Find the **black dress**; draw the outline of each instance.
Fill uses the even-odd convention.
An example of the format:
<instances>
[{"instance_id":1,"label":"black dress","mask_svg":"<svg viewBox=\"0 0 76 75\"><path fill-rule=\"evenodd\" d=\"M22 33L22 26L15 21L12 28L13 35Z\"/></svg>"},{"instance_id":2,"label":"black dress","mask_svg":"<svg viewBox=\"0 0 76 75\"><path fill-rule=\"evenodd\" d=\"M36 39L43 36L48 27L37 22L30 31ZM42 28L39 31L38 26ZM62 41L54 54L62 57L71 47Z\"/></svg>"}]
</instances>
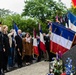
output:
<instances>
[{"instance_id":1,"label":"black dress","mask_svg":"<svg viewBox=\"0 0 76 75\"><path fill-rule=\"evenodd\" d=\"M2 53L5 54L3 56L4 60L2 61L4 61L3 65L3 69L6 70L7 70L8 59L9 53L10 55L10 50L9 39L7 35L8 34L3 34L3 41L5 50L6 51Z\"/></svg>"}]
</instances>

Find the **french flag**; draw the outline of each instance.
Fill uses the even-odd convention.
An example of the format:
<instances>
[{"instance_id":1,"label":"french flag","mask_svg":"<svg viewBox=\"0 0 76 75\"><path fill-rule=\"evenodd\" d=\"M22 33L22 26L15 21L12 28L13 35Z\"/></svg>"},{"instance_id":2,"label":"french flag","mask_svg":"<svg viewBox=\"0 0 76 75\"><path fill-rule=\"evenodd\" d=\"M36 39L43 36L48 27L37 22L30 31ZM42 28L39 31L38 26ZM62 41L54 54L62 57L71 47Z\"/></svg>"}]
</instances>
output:
<instances>
[{"instance_id":1,"label":"french flag","mask_svg":"<svg viewBox=\"0 0 76 75\"><path fill-rule=\"evenodd\" d=\"M34 28L33 33L33 51L35 55L39 56L38 45L36 35L36 30Z\"/></svg>"},{"instance_id":2,"label":"french flag","mask_svg":"<svg viewBox=\"0 0 76 75\"><path fill-rule=\"evenodd\" d=\"M14 34L14 38L18 33L18 28L15 22L13 20L13 24Z\"/></svg>"},{"instance_id":3,"label":"french flag","mask_svg":"<svg viewBox=\"0 0 76 75\"><path fill-rule=\"evenodd\" d=\"M69 26L70 29L76 32L76 16L74 15L70 12L68 12L68 16Z\"/></svg>"},{"instance_id":4,"label":"french flag","mask_svg":"<svg viewBox=\"0 0 76 75\"><path fill-rule=\"evenodd\" d=\"M69 30L60 24L58 23L52 23L52 32L50 38L50 50L55 53L57 53L61 52L62 54L69 50L71 48L74 38L75 34L76 33L71 30Z\"/></svg>"},{"instance_id":5,"label":"french flag","mask_svg":"<svg viewBox=\"0 0 76 75\"><path fill-rule=\"evenodd\" d=\"M40 49L44 52L46 52L46 50L44 38L42 32L41 25L39 23L39 27L40 35Z\"/></svg>"},{"instance_id":6,"label":"french flag","mask_svg":"<svg viewBox=\"0 0 76 75\"><path fill-rule=\"evenodd\" d=\"M76 0L72 0L73 7L76 8Z\"/></svg>"}]
</instances>

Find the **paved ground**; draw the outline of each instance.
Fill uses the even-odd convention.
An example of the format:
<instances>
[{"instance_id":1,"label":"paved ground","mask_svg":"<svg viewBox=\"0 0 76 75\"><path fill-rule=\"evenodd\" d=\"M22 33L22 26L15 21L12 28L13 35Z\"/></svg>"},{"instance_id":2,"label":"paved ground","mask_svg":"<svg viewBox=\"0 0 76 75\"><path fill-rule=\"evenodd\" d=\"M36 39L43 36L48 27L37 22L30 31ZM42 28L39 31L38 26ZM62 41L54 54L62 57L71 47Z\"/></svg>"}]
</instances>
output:
<instances>
[{"instance_id":1,"label":"paved ground","mask_svg":"<svg viewBox=\"0 0 76 75\"><path fill-rule=\"evenodd\" d=\"M24 67L13 71L7 73L4 75L47 75L47 74L49 70L49 62L41 61L41 62L33 64L29 66Z\"/></svg>"}]
</instances>

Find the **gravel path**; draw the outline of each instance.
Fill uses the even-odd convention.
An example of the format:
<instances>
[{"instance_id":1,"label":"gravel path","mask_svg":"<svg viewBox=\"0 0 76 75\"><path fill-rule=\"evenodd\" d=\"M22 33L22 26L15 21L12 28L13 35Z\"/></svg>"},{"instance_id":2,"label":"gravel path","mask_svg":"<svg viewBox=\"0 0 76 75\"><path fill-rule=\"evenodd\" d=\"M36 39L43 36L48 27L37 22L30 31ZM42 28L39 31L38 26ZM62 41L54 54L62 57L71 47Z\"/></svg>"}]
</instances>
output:
<instances>
[{"instance_id":1,"label":"gravel path","mask_svg":"<svg viewBox=\"0 0 76 75\"><path fill-rule=\"evenodd\" d=\"M33 64L29 66L24 67L13 71L7 73L4 75L47 75L47 74L49 70L49 62L41 61L41 62Z\"/></svg>"}]
</instances>

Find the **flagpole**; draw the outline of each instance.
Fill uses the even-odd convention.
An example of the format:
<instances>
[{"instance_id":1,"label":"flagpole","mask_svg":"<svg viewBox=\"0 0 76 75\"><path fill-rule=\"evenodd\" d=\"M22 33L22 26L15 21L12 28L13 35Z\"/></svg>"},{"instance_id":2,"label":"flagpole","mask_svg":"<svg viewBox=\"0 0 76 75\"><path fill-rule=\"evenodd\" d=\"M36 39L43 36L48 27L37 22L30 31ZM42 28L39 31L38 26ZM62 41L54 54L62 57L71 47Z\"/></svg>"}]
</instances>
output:
<instances>
[{"instance_id":1,"label":"flagpole","mask_svg":"<svg viewBox=\"0 0 76 75\"><path fill-rule=\"evenodd\" d=\"M73 40L71 47L71 49L74 42L76 35L75 33Z\"/></svg>"},{"instance_id":2,"label":"flagpole","mask_svg":"<svg viewBox=\"0 0 76 75\"><path fill-rule=\"evenodd\" d=\"M35 27L33 30L33 43L34 41L34 36L35 38L34 33ZM33 59L34 57L34 47L33 49Z\"/></svg>"}]
</instances>

